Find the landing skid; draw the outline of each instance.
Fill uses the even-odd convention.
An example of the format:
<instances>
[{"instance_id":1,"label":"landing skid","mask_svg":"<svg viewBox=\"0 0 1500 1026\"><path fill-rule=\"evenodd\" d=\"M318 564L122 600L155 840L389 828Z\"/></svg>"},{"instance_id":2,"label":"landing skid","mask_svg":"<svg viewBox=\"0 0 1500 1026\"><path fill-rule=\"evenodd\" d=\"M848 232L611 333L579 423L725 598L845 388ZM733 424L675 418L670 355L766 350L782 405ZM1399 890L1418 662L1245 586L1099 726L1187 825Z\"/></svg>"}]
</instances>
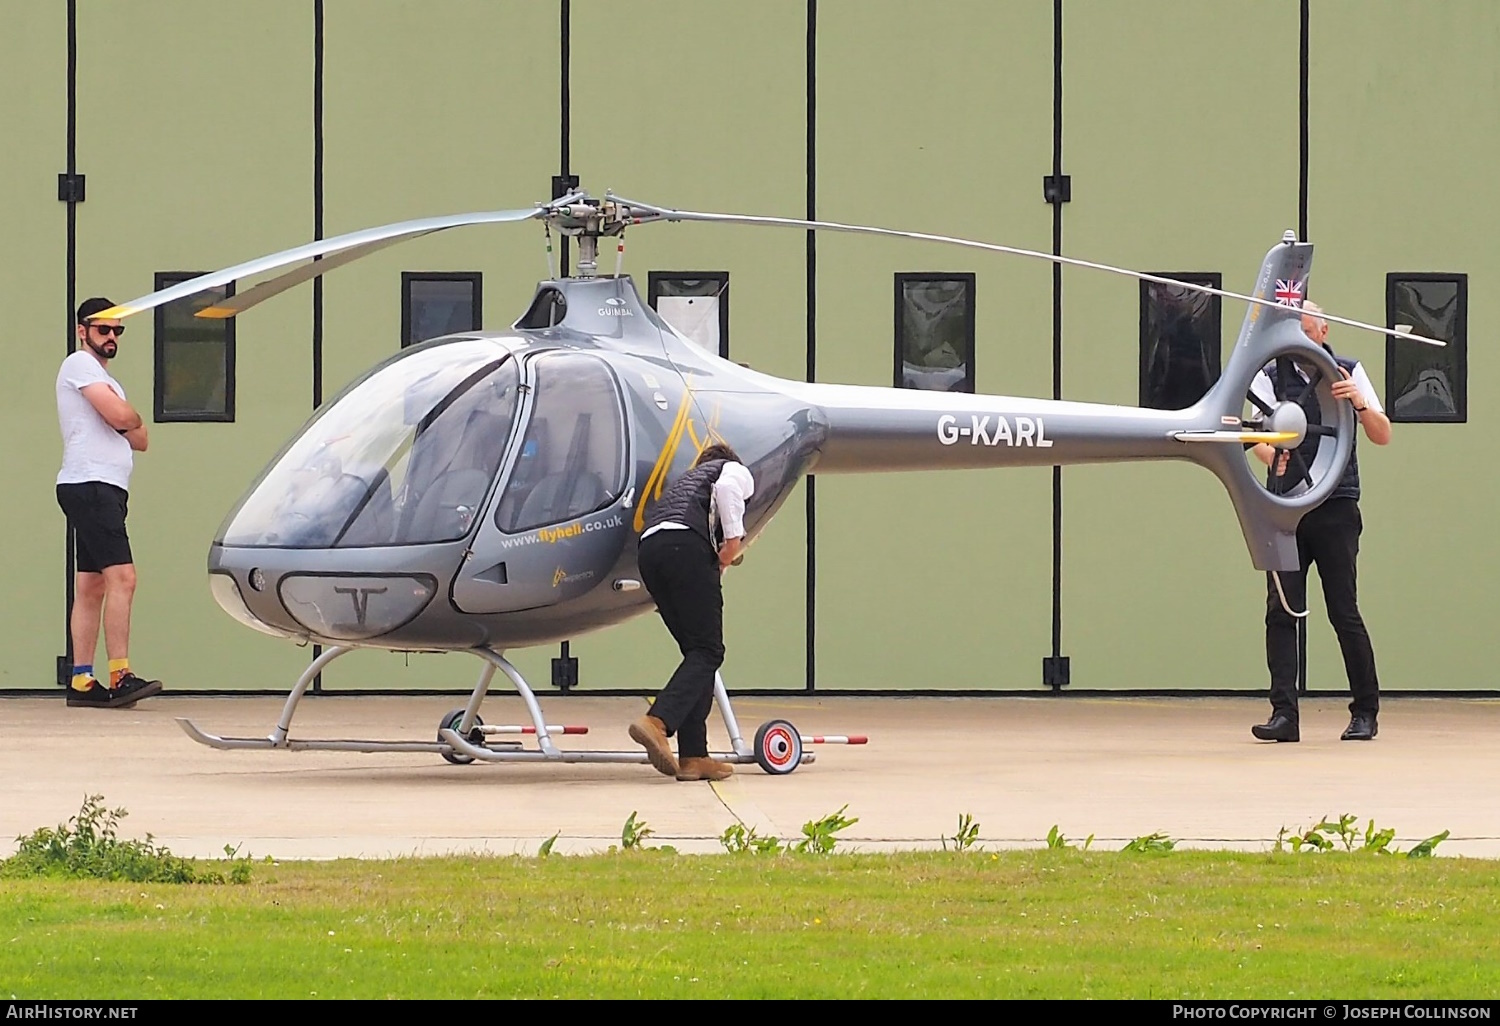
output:
<instances>
[{"instance_id":1,"label":"landing skid","mask_svg":"<svg viewBox=\"0 0 1500 1026\"><path fill-rule=\"evenodd\" d=\"M275 729L268 736L255 738L225 737L204 732L185 717L176 720L186 734L196 742L220 750L316 750L373 753L396 752L432 752L457 765L477 762L648 763L645 751L562 750L552 740L558 735L587 734L587 727L547 724L535 694L515 666L497 651L482 648L471 651L485 663L465 708L448 713L440 722L436 741L291 738L289 731L295 711L314 679L328 664L353 649L333 646L313 661L301 675L289 695ZM710 753L713 758L735 764L756 763L772 775L783 775L817 759L806 747L813 744L865 744L863 736L804 736L788 722L775 719L760 726L752 743L744 739L721 676L715 673L715 701L730 739L731 751ZM507 676L526 705L531 725L486 725L478 713L497 669ZM535 736L536 748L526 748L521 742L497 739L509 735Z\"/></svg>"}]
</instances>

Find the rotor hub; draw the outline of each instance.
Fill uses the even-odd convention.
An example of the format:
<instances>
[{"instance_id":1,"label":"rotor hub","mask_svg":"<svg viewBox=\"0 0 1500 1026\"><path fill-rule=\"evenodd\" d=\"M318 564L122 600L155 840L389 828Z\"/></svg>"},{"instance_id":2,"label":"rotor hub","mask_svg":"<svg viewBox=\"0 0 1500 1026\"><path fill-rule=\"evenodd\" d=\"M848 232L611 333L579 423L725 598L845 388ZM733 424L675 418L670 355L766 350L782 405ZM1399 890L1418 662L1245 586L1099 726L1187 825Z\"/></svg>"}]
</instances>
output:
<instances>
[{"instance_id":1,"label":"rotor hub","mask_svg":"<svg viewBox=\"0 0 1500 1026\"><path fill-rule=\"evenodd\" d=\"M1266 430L1281 433L1292 433L1296 435L1295 440L1279 444L1278 448L1292 449L1300 446L1306 437L1308 424L1306 412L1296 401L1281 401L1265 420Z\"/></svg>"}]
</instances>

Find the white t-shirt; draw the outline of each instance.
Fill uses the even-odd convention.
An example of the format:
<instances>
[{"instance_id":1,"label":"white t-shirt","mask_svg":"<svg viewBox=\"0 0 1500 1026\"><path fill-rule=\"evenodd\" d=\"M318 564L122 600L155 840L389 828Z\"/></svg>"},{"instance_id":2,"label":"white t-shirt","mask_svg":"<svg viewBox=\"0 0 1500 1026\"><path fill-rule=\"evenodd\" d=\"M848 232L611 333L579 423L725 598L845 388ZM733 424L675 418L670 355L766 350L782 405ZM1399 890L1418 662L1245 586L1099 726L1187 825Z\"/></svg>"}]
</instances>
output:
<instances>
[{"instance_id":1,"label":"white t-shirt","mask_svg":"<svg viewBox=\"0 0 1500 1026\"><path fill-rule=\"evenodd\" d=\"M122 398L126 398L123 388L90 352L79 349L64 360L57 376L56 389L59 421L63 442L63 461L57 480L58 484L103 482L128 490L133 464L132 450L126 438L109 425L82 393L83 388L96 383L105 383Z\"/></svg>"}]
</instances>

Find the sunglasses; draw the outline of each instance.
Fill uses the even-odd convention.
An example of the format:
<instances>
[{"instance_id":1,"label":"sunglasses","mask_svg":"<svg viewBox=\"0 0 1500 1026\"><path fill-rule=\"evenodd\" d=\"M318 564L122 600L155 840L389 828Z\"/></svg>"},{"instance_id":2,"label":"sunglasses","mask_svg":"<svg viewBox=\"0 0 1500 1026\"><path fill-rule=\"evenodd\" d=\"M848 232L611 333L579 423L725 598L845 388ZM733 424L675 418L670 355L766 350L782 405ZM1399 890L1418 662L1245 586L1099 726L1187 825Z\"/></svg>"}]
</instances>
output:
<instances>
[{"instance_id":1,"label":"sunglasses","mask_svg":"<svg viewBox=\"0 0 1500 1026\"><path fill-rule=\"evenodd\" d=\"M125 329L124 325L92 325L88 326L93 330L104 336L113 335L117 337L123 336Z\"/></svg>"}]
</instances>

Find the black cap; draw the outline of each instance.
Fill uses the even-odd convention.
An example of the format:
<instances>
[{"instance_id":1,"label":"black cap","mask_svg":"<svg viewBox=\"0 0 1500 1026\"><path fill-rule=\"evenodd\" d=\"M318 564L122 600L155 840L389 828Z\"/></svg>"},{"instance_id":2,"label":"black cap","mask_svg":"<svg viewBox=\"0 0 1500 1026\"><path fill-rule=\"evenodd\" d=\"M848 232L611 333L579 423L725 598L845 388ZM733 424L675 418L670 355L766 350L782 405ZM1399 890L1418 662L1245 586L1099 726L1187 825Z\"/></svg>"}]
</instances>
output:
<instances>
[{"instance_id":1,"label":"black cap","mask_svg":"<svg viewBox=\"0 0 1500 1026\"><path fill-rule=\"evenodd\" d=\"M117 305L112 300L102 297L92 297L83 301L77 308L77 323L81 325L86 324L92 318L101 312Z\"/></svg>"}]
</instances>

